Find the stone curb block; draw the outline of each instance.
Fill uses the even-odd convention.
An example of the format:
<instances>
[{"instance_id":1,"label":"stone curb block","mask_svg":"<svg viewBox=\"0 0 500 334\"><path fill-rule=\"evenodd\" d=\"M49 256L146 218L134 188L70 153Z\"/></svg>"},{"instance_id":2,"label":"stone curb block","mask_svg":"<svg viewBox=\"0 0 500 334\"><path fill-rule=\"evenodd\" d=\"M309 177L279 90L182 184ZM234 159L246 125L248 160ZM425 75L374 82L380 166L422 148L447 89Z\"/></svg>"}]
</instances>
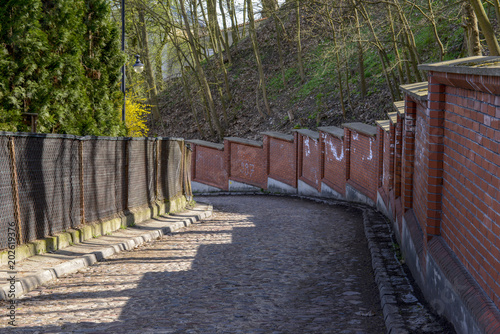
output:
<instances>
[{"instance_id":1,"label":"stone curb block","mask_svg":"<svg viewBox=\"0 0 500 334\"><path fill-rule=\"evenodd\" d=\"M101 261L125 250L131 250L136 247L155 239L160 238L166 234L171 233L181 228L186 227L197 221L210 217L214 208L208 204L204 212L193 217L189 217L173 223L169 226L157 229L125 241L82 256L62 263L51 268L45 269L26 277L20 278L15 284L15 297L17 298L33 290L43 284L64 275L72 273L80 269L91 265ZM10 288L10 284L0 286L0 300L11 300L8 296ZM174 219L177 216L173 215Z\"/></svg>"},{"instance_id":2,"label":"stone curb block","mask_svg":"<svg viewBox=\"0 0 500 334\"><path fill-rule=\"evenodd\" d=\"M44 253L61 249L70 245L71 243L76 244L89 240L95 236L100 236L108 232L113 232L117 230L122 226L127 226L133 223L138 223L160 214L160 212L167 212L176 210L180 206L186 205L182 197L176 197L169 201L151 204L150 206L145 206L134 208L119 217L111 218L105 221L92 224L88 224L78 229L59 233L53 236L25 243L25 244L16 246L16 261L20 261L29 257ZM0 251L0 265L8 264L8 250Z\"/></svg>"}]
</instances>

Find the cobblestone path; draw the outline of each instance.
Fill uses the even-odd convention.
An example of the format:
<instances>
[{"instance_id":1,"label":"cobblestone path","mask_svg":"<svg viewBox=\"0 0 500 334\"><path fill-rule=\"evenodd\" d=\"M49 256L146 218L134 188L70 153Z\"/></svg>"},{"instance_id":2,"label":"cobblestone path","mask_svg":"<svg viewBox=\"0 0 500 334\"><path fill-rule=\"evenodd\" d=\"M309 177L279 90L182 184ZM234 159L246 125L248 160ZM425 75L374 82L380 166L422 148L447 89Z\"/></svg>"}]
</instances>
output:
<instances>
[{"instance_id":1,"label":"cobblestone path","mask_svg":"<svg viewBox=\"0 0 500 334\"><path fill-rule=\"evenodd\" d=\"M353 208L329 206L298 199L261 196L221 196L217 197L200 197L195 200L214 204L214 214L211 219L196 224L132 251L121 253L106 261L64 277L27 294L19 300L16 318L18 325L16 329L7 326L7 319L3 317L1 332L78 333L298 333L385 333L384 322L363 230L362 213Z\"/></svg>"}]
</instances>

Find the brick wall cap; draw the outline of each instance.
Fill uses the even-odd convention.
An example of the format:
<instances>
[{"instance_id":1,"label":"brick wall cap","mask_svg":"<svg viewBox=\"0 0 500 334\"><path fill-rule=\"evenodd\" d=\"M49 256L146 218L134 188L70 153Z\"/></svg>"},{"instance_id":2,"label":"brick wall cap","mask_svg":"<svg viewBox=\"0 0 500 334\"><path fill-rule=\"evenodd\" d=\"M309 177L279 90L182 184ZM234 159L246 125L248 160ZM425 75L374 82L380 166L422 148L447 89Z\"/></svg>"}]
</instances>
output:
<instances>
[{"instance_id":1,"label":"brick wall cap","mask_svg":"<svg viewBox=\"0 0 500 334\"><path fill-rule=\"evenodd\" d=\"M419 101L426 101L428 97L428 83L426 80L425 82L421 82L404 85L401 85L400 88L404 93L412 97L414 100Z\"/></svg>"},{"instance_id":2,"label":"brick wall cap","mask_svg":"<svg viewBox=\"0 0 500 334\"><path fill-rule=\"evenodd\" d=\"M388 113L387 115L389 119L389 120L393 125L397 123L397 117L398 113L396 112L391 112L393 113Z\"/></svg>"},{"instance_id":3,"label":"brick wall cap","mask_svg":"<svg viewBox=\"0 0 500 334\"><path fill-rule=\"evenodd\" d=\"M377 120L376 122L385 132L389 131L391 122L390 120Z\"/></svg>"},{"instance_id":4,"label":"brick wall cap","mask_svg":"<svg viewBox=\"0 0 500 334\"><path fill-rule=\"evenodd\" d=\"M224 150L224 146L223 144L219 144L202 140L198 140L194 139L195 140L186 140L187 143L189 143L201 146L212 148L222 151Z\"/></svg>"},{"instance_id":5,"label":"brick wall cap","mask_svg":"<svg viewBox=\"0 0 500 334\"><path fill-rule=\"evenodd\" d=\"M224 140L228 140L229 141L238 143L246 145L259 147L263 147L263 143L261 142L247 139L235 137L225 137Z\"/></svg>"},{"instance_id":6,"label":"brick wall cap","mask_svg":"<svg viewBox=\"0 0 500 334\"><path fill-rule=\"evenodd\" d=\"M500 57L496 56L477 56L473 57L470 57L435 63L429 64L423 64L418 66L419 70L424 70L438 72L475 75L494 76L500 76Z\"/></svg>"},{"instance_id":7,"label":"brick wall cap","mask_svg":"<svg viewBox=\"0 0 500 334\"><path fill-rule=\"evenodd\" d=\"M329 126L327 127L320 127L317 129L321 131L332 135L340 139L343 139L344 135L344 130L341 128L334 126Z\"/></svg>"},{"instance_id":8,"label":"brick wall cap","mask_svg":"<svg viewBox=\"0 0 500 334\"><path fill-rule=\"evenodd\" d=\"M262 135L264 135L275 138L281 139L286 141L293 142L294 139L293 135L289 135L278 132L272 131L267 131L265 132L261 132Z\"/></svg>"},{"instance_id":9,"label":"brick wall cap","mask_svg":"<svg viewBox=\"0 0 500 334\"><path fill-rule=\"evenodd\" d=\"M342 124L343 126L368 136L376 136L377 132L377 128L374 126L358 122L353 122L355 123L346 123Z\"/></svg>"},{"instance_id":10,"label":"brick wall cap","mask_svg":"<svg viewBox=\"0 0 500 334\"><path fill-rule=\"evenodd\" d=\"M395 112L399 114L402 117L404 117L405 111L405 102L404 100L402 101L398 101L393 103L393 105Z\"/></svg>"},{"instance_id":11,"label":"brick wall cap","mask_svg":"<svg viewBox=\"0 0 500 334\"><path fill-rule=\"evenodd\" d=\"M291 131L293 131L305 136L309 137L316 140L319 140L319 132L314 131L306 129L295 129Z\"/></svg>"}]
</instances>

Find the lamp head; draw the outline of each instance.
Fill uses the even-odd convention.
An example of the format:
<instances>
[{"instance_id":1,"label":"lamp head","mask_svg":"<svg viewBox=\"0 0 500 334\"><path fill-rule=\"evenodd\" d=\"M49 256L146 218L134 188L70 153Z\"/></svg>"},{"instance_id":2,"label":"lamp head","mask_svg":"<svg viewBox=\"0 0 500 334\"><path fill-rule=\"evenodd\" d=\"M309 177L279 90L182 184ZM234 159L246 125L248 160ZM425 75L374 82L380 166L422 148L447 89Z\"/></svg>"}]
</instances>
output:
<instances>
[{"instance_id":1,"label":"lamp head","mask_svg":"<svg viewBox=\"0 0 500 334\"><path fill-rule=\"evenodd\" d=\"M136 55L136 61L134 65L133 66L134 71L137 73L142 73L144 69L144 65L140 60L140 56L138 55Z\"/></svg>"}]
</instances>

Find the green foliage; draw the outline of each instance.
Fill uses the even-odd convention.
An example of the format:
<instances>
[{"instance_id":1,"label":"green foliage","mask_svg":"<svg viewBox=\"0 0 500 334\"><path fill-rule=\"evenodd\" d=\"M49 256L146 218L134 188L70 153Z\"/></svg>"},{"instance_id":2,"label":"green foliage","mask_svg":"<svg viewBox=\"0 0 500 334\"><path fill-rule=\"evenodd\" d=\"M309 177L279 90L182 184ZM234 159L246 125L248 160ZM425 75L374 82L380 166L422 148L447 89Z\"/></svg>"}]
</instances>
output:
<instances>
[{"instance_id":1,"label":"green foliage","mask_svg":"<svg viewBox=\"0 0 500 334\"><path fill-rule=\"evenodd\" d=\"M120 70L123 60L119 47L118 30L115 24L110 21L108 1L102 0L56 0L52 1L32 0L11 0L0 8L1 23L0 30L0 130L15 131L28 131L21 114L28 112L38 114L38 131L46 133L69 133L79 135L100 135L115 136L125 134L125 129L120 120L120 114L122 95L119 90Z\"/></svg>"}]
</instances>

